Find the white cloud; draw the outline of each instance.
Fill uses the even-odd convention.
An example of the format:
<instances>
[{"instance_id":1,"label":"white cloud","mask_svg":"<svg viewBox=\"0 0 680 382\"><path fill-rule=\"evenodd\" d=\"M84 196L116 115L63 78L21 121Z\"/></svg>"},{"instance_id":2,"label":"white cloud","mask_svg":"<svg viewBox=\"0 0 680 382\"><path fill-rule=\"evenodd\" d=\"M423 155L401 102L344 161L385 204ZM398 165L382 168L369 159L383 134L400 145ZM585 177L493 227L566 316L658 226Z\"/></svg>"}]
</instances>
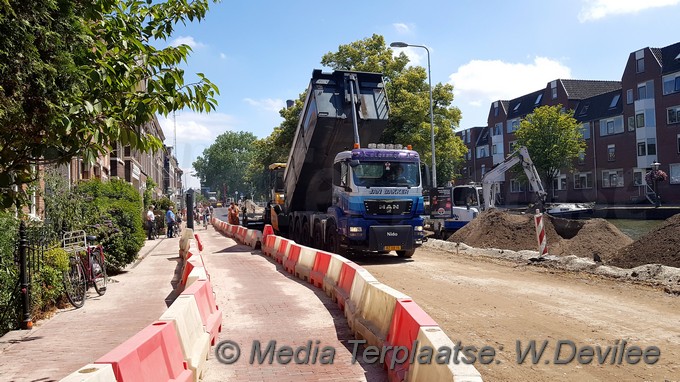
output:
<instances>
[{"instance_id":1,"label":"white cloud","mask_svg":"<svg viewBox=\"0 0 680 382\"><path fill-rule=\"evenodd\" d=\"M227 58L226 54L222 53L220 53L220 58L224 60L225 59Z\"/></svg>"},{"instance_id":2,"label":"white cloud","mask_svg":"<svg viewBox=\"0 0 680 382\"><path fill-rule=\"evenodd\" d=\"M427 52L423 48L411 47L407 47L403 48L393 48L393 55L398 55L403 52L407 56L409 60L409 66L421 66L426 67L427 63Z\"/></svg>"},{"instance_id":3,"label":"white cloud","mask_svg":"<svg viewBox=\"0 0 680 382\"><path fill-rule=\"evenodd\" d=\"M205 47L205 44L195 41L195 39L191 36L178 36L178 37L171 41L170 45L172 46L187 45L193 49L198 48Z\"/></svg>"},{"instance_id":4,"label":"white cloud","mask_svg":"<svg viewBox=\"0 0 680 382\"><path fill-rule=\"evenodd\" d=\"M217 136L228 130L234 130L235 121L233 117L227 114L214 112L207 114L201 114L190 111L181 111L176 113L174 121L172 114L166 117L158 116L159 123L163 129L166 139L165 144L172 147L174 144L175 126L177 137L177 146L175 153L180 163L180 167L190 167L197 156L202 155L204 149L208 148L214 141Z\"/></svg>"},{"instance_id":5,"label":"white cloud","mask_svg":"<svg viewBox=\"0 0 680 382\"><path fill-rule=\"evenodd\" d=\"M601 19L610 15L636 13L647 9L677 5L680 0L596 0L584 0L584 4L578 16L580 23Z\"/></svg>"},{"instance_id":6,"label":"white cloud","mask_svg":"<svg viewBox=\"0 0 680 382\"><path fill-rule=\"evenodd\" d=\"M394 23L392 24L395 30L400 34L406 34L410 32L412 28L408 25L404 23Z\"/></svg>"},{"instance_id":7,"label":"white cloud","mask_svg":"<svg viewBox=\"0 0 680 382\"><path fill-rule=\"evenodd\" d=\"M246 98L243 100L252 106L257 108L265 110L265 111L278 113L281 109L285 108L285 101L280 99L269 99L255 100L250 98Z\"/></svg>"},{"instance_id":8,"label":"white cloud","mask_svg":"<svg viewBox=\"0 0 680 382\"><path fill-rule=\"evenodd\" d=\"M531 63L510 63L497 60L473 60L462 66L454 73L449 76L449 83L454 85L455 103L463 113L463 118L468 122L470 116L477 117L473 124L485 124L490 103L497 100L509 100L546 87L547 83L553 80L571 78L571 69L558 61L542 57L536 57Z\"/></svg>"}]
</instances>

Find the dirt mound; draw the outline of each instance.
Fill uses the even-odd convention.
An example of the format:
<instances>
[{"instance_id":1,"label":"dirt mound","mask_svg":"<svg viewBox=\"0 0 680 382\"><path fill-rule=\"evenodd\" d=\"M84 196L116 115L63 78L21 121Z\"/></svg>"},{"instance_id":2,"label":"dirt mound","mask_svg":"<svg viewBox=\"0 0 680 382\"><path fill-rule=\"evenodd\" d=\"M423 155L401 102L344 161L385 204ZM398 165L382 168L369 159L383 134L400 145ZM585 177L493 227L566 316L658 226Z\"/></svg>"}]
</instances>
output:
<instances>
[{"instance_id":1,"label":"dirt mound","mask_svg":"<svg viewBox=\"0 0 680 382\"><path fill-rule=\"evenodd\" d=\"M680 213L669 218L657 228L648 233L632 243L622 248L609 259L608 264L623 268L632 268L646 264L660 264L672 267L676 267L680 268Z\"/></svg>"},{"instance_id":2,"label":"dirt mound","mask_svg":"<svg viewBox=\"0 0 680 382\"><path fill-rule=\"evenodd\" d=\"M575 255L581 257L593 258L595 254L604 259L612 257L619 249L633 242L631 239L605 220L601 219L581 220L571 220L552 217L547 215L544 224L550 254L560 256ZM531 214L519 215L497 210L490 210L482 213L464 227L453 234L448 240L452 242L462 242L470 246L478 248L494 248L514 250L538 250L533 218Z\"/></svg>"}]
</instances>

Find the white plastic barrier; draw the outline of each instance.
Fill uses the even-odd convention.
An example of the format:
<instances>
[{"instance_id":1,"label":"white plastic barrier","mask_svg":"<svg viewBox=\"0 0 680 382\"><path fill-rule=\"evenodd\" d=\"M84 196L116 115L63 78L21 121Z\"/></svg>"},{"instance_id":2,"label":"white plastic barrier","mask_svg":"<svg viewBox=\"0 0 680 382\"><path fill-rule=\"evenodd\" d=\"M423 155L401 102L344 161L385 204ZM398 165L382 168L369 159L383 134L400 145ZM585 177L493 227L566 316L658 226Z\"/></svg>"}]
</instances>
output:
<instances>
[{"instance_id":1,"label":"white plastic barrier","mask_svg":"<svg viewBox=\"0 0 680 382\"><path fill-rule=\"evenodd\" d=\"M185 289L189 287L193 282L200 279L201 280L209 280L208 276L204 267L200 266L197 266L192 269L187 278L186 284L184 287Z\"/></svg>"},{"instance_id":2,"label":"white plastic barrier","mask_svg":"<svg viewBox=\"0 0 680 382\"><path fill-rule=\"evenodd\" d=\"M350 297L345 304L345 312L350 329L354 331L354 323L359 313L359 308L365 285L369 283L379 283L379 281L365 269L361 268L356 271L352 284L350 292Z\"/></svg>"},{"instance_id":3,"label":"white plastic barrier","mask_svg":"<svg viewBox=\"0 0 680 382\"><path fill-rule=\"evenodd\" d=\"M194 239L194 234L192 229L188 228L187 228L182 231L182 233L179 242L179 253L181 257L184 257L188 251L191 243L192 239Z\"/></svg>"},{"instance_id":4,"label":"white plastic barrier","mask_svg":"<svg viewBox=\"0 0 680 382\"><path fill-rule=\"evenodd\" d=\"M60 380L60 382L116 382L116 378L111 364L88 364Z\"/></svg>"},{"instance_id":5,"label":"white plastic barrier","mask_svg":"<svg viewBox=\"0 0 680 382\"><path fill-rule=\"evenodd\" d=\"M368 345L382 347L389 331L390 326L397 299L409 299L407 295L381 283L366 283L363 289L358 309L358 313L354 323L354 333L366 340Z\"/></svg>"},{"instance_id":6,"label":"white plastic barrier","mask_svg":"<svg viewBox=\"0 0 680 382\"><path fill-rule=\"evenodd\" d=\"M334 289L338 282L343 263L349 263L349 260L339 255L335 254L331 254L331 257L326 275L324 276L323 283L323 289L327 295L335 301L336 300L335 293Z\"/></svg>"},{"instance_id":7,"label":"white plastic barrier","mask_svg":"<svg viewBox=\"0 0 680 382\"><path fill-rule=\"evenodd\" d=\"M198 381L202 374L210 349L210 334L206 332L202 322L196 301L194 295L180 295L177 298L160 318L160 321L174 321L178 336L181 344L184 357L193 373L194 381Z\"/></svg>"},{"instance_id":8,"label":"white plastic barrier","mask_svg":"<svg viewBox=\"0 0 680 382\"><path fill-rule=\"evenodd\" d=\"M262 232L258 230L254 230L250 229L247 232L245 239L245 244L249 245L251 248L256 249L258 244L262 242Z\"/></svg>"},{"instance_id":9,"label":"white plastic barrier","mask_svg":"<svg viewBox=\"0 0 680 382\"><path fill-rule=\"evenodd\" d=\"M265 249L267 250L263 252L268 255L270 257L274 257L276 253L278 250L281 240L285 238L279 236L275 236L275 240L273 246Z\"/></svg>"},{"instance_id":10,"label":"white plastic barrier","mask_svg":"<svg viewBox=\"0 0 680 382\"><path fill-rule=\"evenodd\" d=\"M473 365L465 364L462 360L463 355L460 351L457 365L452 358L448 363L442 364L437 363L433 357L432 361L420 364L417 360L409 366L407 381L444 381L467 382L482 382L482 377ZM440 327L420 327L417 338L418 344L417 349L413 349L417 355L423 346L428 346L435 350L444 346L449 349L453 349L455 345L452 341Z\"/></svg>"},{"instance_id":11,"label":"white plastic barrier","mask_svg":"<svg viewBox=\"0 0 680 382\"><path fill-rule=\"evenodd\" d=\"M296 277L306 281L310 281L310 273L313 268L316 257L317 249L311 248L305 246L301 246L300 254L299 255L298 260L295 266L295 273Z\"/></svg>"}]
</instances>

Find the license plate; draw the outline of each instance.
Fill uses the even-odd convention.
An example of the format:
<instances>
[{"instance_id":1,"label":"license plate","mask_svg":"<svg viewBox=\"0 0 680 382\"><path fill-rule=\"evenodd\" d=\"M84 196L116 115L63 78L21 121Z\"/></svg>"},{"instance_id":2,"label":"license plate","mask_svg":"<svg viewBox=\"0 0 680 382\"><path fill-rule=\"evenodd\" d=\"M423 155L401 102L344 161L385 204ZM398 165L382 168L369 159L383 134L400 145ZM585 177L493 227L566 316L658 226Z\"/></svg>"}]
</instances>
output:
<instances>
[{"instance_id":1,"label":"license plate","mask_svg":"<svg viewBox=\"0 0 680 382\"><path fill-rule=\"evenodd\" d=\"M401 250L401 246L385 246L384 249L385 250L389 251L394 250Z\"/></svg>"}]
</instances>

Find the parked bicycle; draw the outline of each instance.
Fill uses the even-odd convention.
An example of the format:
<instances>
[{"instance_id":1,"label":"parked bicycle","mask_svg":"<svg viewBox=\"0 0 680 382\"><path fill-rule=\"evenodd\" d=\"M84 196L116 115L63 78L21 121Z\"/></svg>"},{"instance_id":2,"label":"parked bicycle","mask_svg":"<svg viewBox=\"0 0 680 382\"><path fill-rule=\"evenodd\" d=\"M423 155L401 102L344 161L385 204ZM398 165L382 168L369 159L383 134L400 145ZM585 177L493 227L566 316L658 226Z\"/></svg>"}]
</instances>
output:
<instances>
[{"instance_id":1,"label":"parked bicycle","mask_svg":"<svg viewBox=\"0 0 680 382\"><path fill-rule=\"evenodd\" d=\"M107 278L105 260L105 255L102 246L96 243L96 236L89 236L82 230L65 232L63 239L63 247L69 254L69 269L64 272L63 278L66 295L68 300L75 308L83 307L88 289L91 284L100 297L106 293Z\"/></svg>"}]
</instances>

